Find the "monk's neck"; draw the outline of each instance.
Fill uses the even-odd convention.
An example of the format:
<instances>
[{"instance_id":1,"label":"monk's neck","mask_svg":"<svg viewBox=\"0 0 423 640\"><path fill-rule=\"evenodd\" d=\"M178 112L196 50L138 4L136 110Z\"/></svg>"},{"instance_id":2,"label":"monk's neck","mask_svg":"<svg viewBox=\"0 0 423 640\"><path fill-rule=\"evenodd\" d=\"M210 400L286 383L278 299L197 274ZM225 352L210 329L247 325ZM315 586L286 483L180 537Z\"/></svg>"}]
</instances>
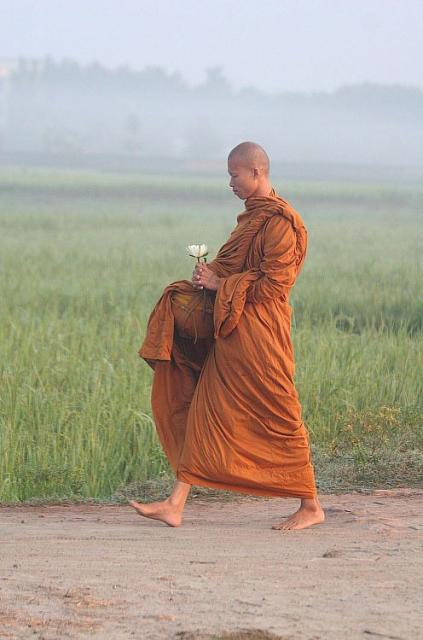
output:
<instances>
[{"instance_id":1,"label":"monk's neck","mask_svg":"<svg viewBox=\"0 0 423 640\"><path fill-rule=\"evenodd\" d=\"M259 185L258 189L249 197L268 196L272 190L272 186L270 182L266 181Z\"/></svg>"}]
</instances>

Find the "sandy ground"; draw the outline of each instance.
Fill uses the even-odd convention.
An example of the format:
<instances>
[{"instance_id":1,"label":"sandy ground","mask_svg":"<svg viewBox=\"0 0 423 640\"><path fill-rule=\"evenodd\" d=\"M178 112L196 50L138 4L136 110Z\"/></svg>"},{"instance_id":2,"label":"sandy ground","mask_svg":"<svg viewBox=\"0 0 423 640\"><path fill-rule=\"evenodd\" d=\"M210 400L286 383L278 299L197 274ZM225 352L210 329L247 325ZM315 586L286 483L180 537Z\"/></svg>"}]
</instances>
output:
<instances>
[{"instance_id":1,"label":"sandy ground","mask_svg":"<svg viewBox=\"0 0 423 640\"><path fill-rule=\"evenodd\" d=\"M400 489L369 494L327 495L321 498L327 517L325 524L298 532L280 532L269 527L296 508L297 500L241 498L235 501L195 501L187 504L182 528L170 528L159 522L141 518L129 506L77 506L7 507L0 509L0 637L25 639L98 638L195 639L215 637L238 630L251 630L235 637L328 640L364 638L370 640L422 638L423 536L423 491ZM254 630L273 632L272 636Z\"/></svg>"}]
</instances>

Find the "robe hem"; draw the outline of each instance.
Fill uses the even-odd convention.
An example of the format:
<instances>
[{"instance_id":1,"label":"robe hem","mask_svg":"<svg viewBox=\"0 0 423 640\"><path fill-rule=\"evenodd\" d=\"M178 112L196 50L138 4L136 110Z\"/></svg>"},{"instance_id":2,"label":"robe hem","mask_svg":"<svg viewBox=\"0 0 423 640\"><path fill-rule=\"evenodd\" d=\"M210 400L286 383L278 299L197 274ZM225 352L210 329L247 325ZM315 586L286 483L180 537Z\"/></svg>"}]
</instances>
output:
<instances>
[{"instance_id":1,"label":"robe hem","mask_svg":"<svg viewBox=\"0 0 423 640\"><path fill-rule=\"evenodd\" d=\"M258 488L241 486L200 478L188 472L176 472L176 478L181 481L190 484L203 487L214 488L252 495L263 496L261 497L300 498L309 498L309 499L317 497L317 490L315 491L293 492L286 489L262 489Z\"/></svg>"}]
</instances>

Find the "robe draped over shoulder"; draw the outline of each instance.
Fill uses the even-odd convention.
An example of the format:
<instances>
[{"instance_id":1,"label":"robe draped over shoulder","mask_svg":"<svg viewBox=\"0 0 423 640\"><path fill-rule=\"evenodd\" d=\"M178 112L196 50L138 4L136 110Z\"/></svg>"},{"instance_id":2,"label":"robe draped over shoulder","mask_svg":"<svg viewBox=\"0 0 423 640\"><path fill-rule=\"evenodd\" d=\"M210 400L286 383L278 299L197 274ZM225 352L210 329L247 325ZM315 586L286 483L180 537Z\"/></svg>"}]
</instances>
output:
<instances>
[{"instance_id":1,"label":"robe draped over shoulder","mask_svg":"<svg viewBox=\"0 0 423 640\"><path fill-rule=\"evenodd\" d=\"M237 217L237 225L209 267L220 279L217 292L195 291L188 280L177 281L166 287L151 314L146 335L138 354L154 369L152 393L152 410L158 434L165 453L178 479L191 484L265 496L310 498L317 495L307 429L302 419L301 407L294 381L295 366L291 334L292 308L289 303L289 294L303 265L307 249L307 231L300 216L291 205L273 191L269 195L246 199L246 210ZM178 329L180 325L173 302L181 295L186 297L204 295L213 315L210 331L195 339L183 336Z\"/></svg>"}]
</instances>

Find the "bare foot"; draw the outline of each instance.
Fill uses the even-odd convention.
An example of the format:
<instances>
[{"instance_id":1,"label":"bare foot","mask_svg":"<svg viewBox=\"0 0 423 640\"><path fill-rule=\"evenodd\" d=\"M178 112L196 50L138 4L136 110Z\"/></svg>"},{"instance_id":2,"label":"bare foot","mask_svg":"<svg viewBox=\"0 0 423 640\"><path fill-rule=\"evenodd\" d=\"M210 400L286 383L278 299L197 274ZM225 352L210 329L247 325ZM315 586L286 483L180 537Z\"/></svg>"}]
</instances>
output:
<instances>
[{"instance_id":1,"label":"bare foot","mask_svg":"<svg viewBox=\"0 0 423 640\"><path fill-rule=\"evenodd\" d=\"M137 511L139 515L154 519L159 520L172 527L177 527L181 525L182 517L181 510L179 509L167 499L163 501L145 504L134 501L129 501L129 504Z\"/></svg>"},{"instance_id":2,"label":"bare foot","mask_svg":"<svg viewBox=\"0 0 423 640\"><path fill-rule=\"evenodd\" d=\"M284 530L294 530L303 529L315 524L322 523L325 519L324 512L317 499L302 500L300 508L296 512L280 523L272 526L271 529Z\"/></svg>"}]
</instances>

